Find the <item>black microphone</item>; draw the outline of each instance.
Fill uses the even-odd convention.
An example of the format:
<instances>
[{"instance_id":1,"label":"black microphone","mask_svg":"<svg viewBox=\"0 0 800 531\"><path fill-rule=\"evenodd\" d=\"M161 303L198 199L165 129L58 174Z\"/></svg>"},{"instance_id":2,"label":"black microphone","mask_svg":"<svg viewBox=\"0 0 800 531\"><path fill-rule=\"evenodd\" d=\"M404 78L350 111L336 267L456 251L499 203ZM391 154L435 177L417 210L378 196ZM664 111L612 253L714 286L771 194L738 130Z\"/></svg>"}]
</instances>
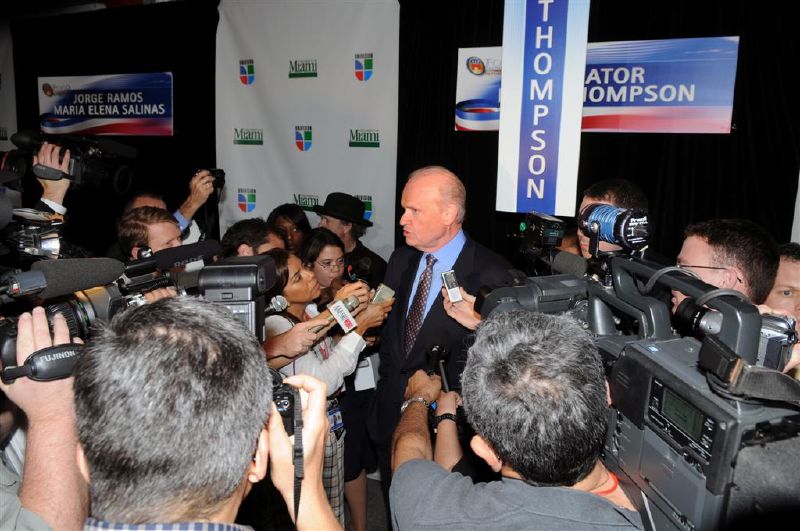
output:
<instances>
[{"instance_id":1,"label":"black microphone","mask_svg":"<svg viewBox=\"0 0 800 531\"><path fill-rule=\"evenodd\" d=\"M371 258L365 256L358 260L354 268L352 265L348 266L348 279L352 282L359 280L363 280L370 285L372 261Z\"/></svg>"},{"instance_id":2,"label":"black microphone","mask_svg":"<svg viewBox=\"0 0 800 531\"><path fill-rule=\"evenodd\" d=\"M184 266L190 262L209 259L214 256L222 254L222 247L217 240L205 240L199 242L161 250L155 253L150 257L129 262L125 267L125 274L129 276L135 276L152 272L156 270L164 271Z\"/></svg>"},{"instance_id":3,"label":"black microphone","mask_svg":"<svg viewBox=\"0 0 800 531\"><path fill-rule=\"evenodd\" d=\"M58 297L91 288L109 284L121 277L125 269L124 263L111 258L78 258L76 259L44 260L35 262L31 265L31 271L42 271L46 280L46 288L41 292L40 296L45 299Z\"/></svg>"},{"instance_id":4,"label":"black microphone","mask_svg":"<svg viewBox=\"0 0 800 531\"><path fill-rule=\"evenodd\" d=\"M552 269L558 273L569 274L579 277L583 277L586 273L588 263L587 260L580 256L564 251L555 250L550 263Z\"/></svg>"}]
</instances>

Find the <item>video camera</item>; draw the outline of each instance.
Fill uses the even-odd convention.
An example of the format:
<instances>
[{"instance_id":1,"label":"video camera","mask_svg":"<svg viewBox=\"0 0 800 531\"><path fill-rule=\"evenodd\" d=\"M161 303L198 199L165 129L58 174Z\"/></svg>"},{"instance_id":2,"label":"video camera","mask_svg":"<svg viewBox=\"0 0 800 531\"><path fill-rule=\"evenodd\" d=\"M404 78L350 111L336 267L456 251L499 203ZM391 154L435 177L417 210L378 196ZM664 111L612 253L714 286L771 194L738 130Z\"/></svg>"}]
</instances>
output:
<instances>
[{"instance_id":1,"label":"video camera","mask_svg":"<svg viewBox=\"0 0 800 531\"><path fill-rule=\"evenodd\" d=\"M800 384L781 372L797 340L794 320L769 316L762 318L755 307L734 291L714 289L684 271L620 253L598 254L587 263L577 264L580 258L565 260L567 274L527 278L517 276L514 285L479 294L475 306L484 318L496 311L519 308L549 313L566 313L581 321L596 337L609 382L612 402L602 459L608 468L619 476L621 485L641 514L647 528L712 530L728 526L755 512L777 510L800 499L800 482L791 464L800 456ZM674 290L685 294L691 300L673 316L668 302ZM615 223L599 223L601 231L608 232ZM606 272L600 279L590 273L597 270ZM588 275L568 274L583 269Z\"/></svg>"},{"instance_id":2,"label":"video camera","mask_svg":"<svg viewBox=\"0 0 800 531\"><path fill-rule=\"evenodd\" d=\"M137 155L136 148L101 137L60 136L46 135L31 131L21 131L11 136L11 140L19 149L0 153L0 183L14 187L13 182L22 179L31 165L33 156L45 141L61 147L60 159L62 161L65 149L70 149L70 161L66 175L58 170L40 165L34 165L31 169L37 177L49 180L59 180L67 177L76 185L98 187L108 185L115 192L121 195L129 192L133 178L133 171L129 164Z\"/></svg>"}]
</instances>

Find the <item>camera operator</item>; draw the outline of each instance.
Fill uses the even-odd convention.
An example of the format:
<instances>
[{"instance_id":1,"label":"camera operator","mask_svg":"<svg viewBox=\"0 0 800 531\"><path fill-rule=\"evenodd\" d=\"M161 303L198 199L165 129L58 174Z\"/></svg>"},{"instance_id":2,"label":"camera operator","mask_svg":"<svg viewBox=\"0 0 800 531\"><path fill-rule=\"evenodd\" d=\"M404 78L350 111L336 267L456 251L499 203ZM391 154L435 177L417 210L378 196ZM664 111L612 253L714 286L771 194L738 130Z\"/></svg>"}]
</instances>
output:
<instances>
[{"instance_id":1,"label":"camera operator","mask_svg":"<svg viewBox=\"0 0 800 531\"><path fill-rule=\"evenodd\" d=\"M624 209L637 209L646 213L648 209L648 200L643 191L633 182L623 179L608 179L593 184L584 191L582 200L578 208L578 214L591 204L605 204ZM589 243L589 237L579 227L577 235L580 253L584 258L590 258ZM601 240L599 244L599 252L620 251L622 247Z\"/></svg>"},{"instance_id":2,"label":"camera operator","mask_svg":"<svg viewBox=\"0 0 800 531\"><path fill-rule=\"evenodd\" d=\"M88 512L88 488L79 472L75 458L77 433L73 403L73 378L44 382L35 381L22 377L9 384L0 383L0 387L14 403L25 412L28 424L23 471L13 471L0 461L0 530L15 530L75 529L81 526ZM54 318L54 332L51 338L44 310L38 306L31 314L25 313L18 318L16 348L18 365L22 366L29 355L53 344L69 343L69 332L65 319L58 313Z\"/></svg>"},{"instance_id":3,"label":"camera operator","mask_svg":"<svg viewBox=\"0 0 800 531\"><path fill-rule=\"evenodd\" d=\"M733 289L745 295L754 304L763 304L774 284L779 262L779 255L777 246L769 233L751 221L739 219L716 219L689 225L684 232L685 238L677 259L677 266L690 272L706 283L719 288ZM678 292L673 292L673 312L684 299L684 295Z\"/></svg>"},{"instance_id":4,"label":"camera operator","mask_svg":"<svg viewBox=\"0 0 800 531\"><path fill-rule=\"evenodd\" d=\"M800 322L800 244L792 242L779 245L780 261L774 285L766 299L766 304L758 307L762 313L773 313L787 315ZM786 364L785 373L800 365L800 348L794 346L791 360Z\"/></svg>"},{"instance_id":5,"label":"camera operator","mask_svg":"<svg viewBox=\"0 0 800 531\"><path fill-rule=\"evenodd\" d=\"M462 378L463 403L467 418L477 433L470 446L494 470L502 474L503 481L474 485L469 478L448 472L433 462L428 429L428 406L440 393L440 378L417 371L409 381L401 420L393 438L393 460L394 476L390 492L393 526L398 530L428 527L530 529L642 529L642 520L612 474L599 459L607 424L607 391L600 356L589 333L570 318L520 311L501 312L485 320L477 329L474 345L470 348Z\"/></svg>"},{"instance_id":6,"label":"camera operator","mask_svg":"<svg viewBox=\"0 0 800 531\"><path fill-rule=\"evenodd\" d=\"M223 248L223 254L225 258L235 256L253 256L262 254L271 249L286 249L285 236L282 230L271 226L261 218L252 218L239 221L230 226L220 242Z\"/></svg>"},{"instance_id":7,"label":"camera operator","mask_svg":"<svg viewBox=\"0 0 800 531\"><path fill-rule=\"evenodd\" d=\"M118 228L118 237L120 249L126 260L135 260L150 252L154 253L167 248L179 247L182 243L180 228L175 218L167 210L150 206L144 206L132 210L125 214L120 221Z\"/></svg>"},{"instance_id":8,"label":"camera operator","mask_svg":"<svg viewBox=\"0 0 800 531\"><path fill-rule=\"evenodd\" d=\"M242 529L231 524L250 487L265 476L269 459L270 475L294 516L292 446L272 399L272 378L256 338L226 308L188 297L163 300L123 312L95 337L78 361L75 378L75 407L80 441L78 460L82 474L91 481L91 515L83 529L151 529L158 525L174 525L183 529ZM301 389L303 408L304 475L296 524L298 529L338 529L338 525L328 504L321 483L323 449L327 428L325 409L326 386L313 378L298 375L283 382Z\"/></svg>"}]
</instances>

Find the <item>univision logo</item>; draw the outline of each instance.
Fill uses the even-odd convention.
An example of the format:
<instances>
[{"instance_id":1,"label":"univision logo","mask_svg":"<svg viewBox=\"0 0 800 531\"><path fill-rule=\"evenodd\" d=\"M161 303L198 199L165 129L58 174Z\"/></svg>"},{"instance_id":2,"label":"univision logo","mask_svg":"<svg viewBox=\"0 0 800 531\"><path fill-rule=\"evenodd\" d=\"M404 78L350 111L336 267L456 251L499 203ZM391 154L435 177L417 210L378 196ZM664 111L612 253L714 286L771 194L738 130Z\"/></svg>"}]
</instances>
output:
<instances>
[{"instance_id":1,"label":"univision logo","mask_svg":"<svg viewBox=\"0 0 800 531\"><path fill-rule=\"evenodd\" d=\"M371 219L373 211L372 196L370 195L356 195L355 197L362 201L365 206L364 219L369 220Z\"/></svg>"},{"instance_id":2,"label":"univision logo","mask_svg":"<svg viewBox=\"0 0 800 531\"><path fill-rule=\"evenodd\" d=\"M243 212L246 213L252 212L255 208L256 204L256 189L248 188L239 188L237 196L238 201L237 201L239 209Z\"/></svg>"},{"instance_id":3,"label":"univision logo","mask_svg":"<svg viewBox=\"0 0 800 531\"><path fill-rule=\"evenodd\" d=\"M244 129L234 128L234 138L233 143L239 145L263 145L263 133L262 129Z\"/></svg>"},{"instance_id":4,"label":"univision logo","mask_svg":"<svg viewBox=\"0 0 800 531\"><path fill-rule=\"evenodd\" d=\"M304 60L289 60L289 71L288 78L317 77L317 59L308 59Z\"/></svg>"},{"instance_id":5,"label":"univision logo","mask_svg":"<svg viewBox=\"0 0 800 531\"><path fill-rule=\"evenodd\" d=\"M375 148L380 146L380 138L379 130L356 129L356 130L350 129L349 147L366 147Z\"/></svg>"},{"instance_id":6,"label":"univision logo","mask_svg":"<svg viewBox=\"0 0 800 531\"><path fill-rule=\"evenodd\" d=\"M250 85L254 83L255 77L254 61L251 59L247 59L245 60L240 60L239 73L239 78L242 84L246 85Z\"/></svg>"},{"instance_id":7,"label":"univision logo","mask_svg":"<svg viewBox=\"0 0 800 531\"><path fill-rule=\"evenodd\" d=\"M294 202L304 210L309 211L313 211L313 207L319 204L318 196L314 195L310 195L294 194Z\"/></svg>"},{"instance_id":8,"label":"univision logo","mask_svg":"<svg viewBox=\"0 0 800 531\"><path fill-rule=\"evenodd\" d=\"M310 150L312 145L312 126L295 126L295 144L299 150L304 152Z\"/></svg>"},{"instance_id":9,"label":"univision logo","mask_svg":"<svg viewBox=\"0 0 800 531\"><path fill-rule=\"evenodd\" d=\"M354 70L355 76L359 81L367 81L371 78L373 70L373 53L355 54L355 66Z\"/></svg>"}]
</instances>

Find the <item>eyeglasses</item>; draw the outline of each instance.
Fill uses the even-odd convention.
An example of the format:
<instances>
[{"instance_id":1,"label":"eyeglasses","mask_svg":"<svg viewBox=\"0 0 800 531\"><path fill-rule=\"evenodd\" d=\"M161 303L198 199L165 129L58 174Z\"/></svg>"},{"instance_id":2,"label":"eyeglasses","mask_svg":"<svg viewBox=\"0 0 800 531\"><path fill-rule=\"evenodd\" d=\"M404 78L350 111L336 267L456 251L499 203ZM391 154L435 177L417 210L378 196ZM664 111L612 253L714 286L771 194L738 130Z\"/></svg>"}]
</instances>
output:
<instances>
[{"instance_id":1,"label":"eyeglasses","mask_svg":"<svg viewBox=\"0 0 800 531\"><path fill-rule=\"evenodd\" d=\"M694 265L680 264L675 265L677 268L687 270L688 273L695 274L690 269L698 269L721 270L725 270L732 269L729 267L707 266ZM742 283L744 282L737 274L736 278L737 282Z\"/></svg>"},{"instance_id":2,"label":"eyeglasses","mask_svg":"<svg viewBox=\"0 0 800 531\"><path fill-rule=\"evenodd\" d=\"M337 269L344 269L344 258L340 258L334 261L332 260L326 260L322 262L318 261L316 263L321 267L326 270Z\"/></svg>"}]
</instances>

